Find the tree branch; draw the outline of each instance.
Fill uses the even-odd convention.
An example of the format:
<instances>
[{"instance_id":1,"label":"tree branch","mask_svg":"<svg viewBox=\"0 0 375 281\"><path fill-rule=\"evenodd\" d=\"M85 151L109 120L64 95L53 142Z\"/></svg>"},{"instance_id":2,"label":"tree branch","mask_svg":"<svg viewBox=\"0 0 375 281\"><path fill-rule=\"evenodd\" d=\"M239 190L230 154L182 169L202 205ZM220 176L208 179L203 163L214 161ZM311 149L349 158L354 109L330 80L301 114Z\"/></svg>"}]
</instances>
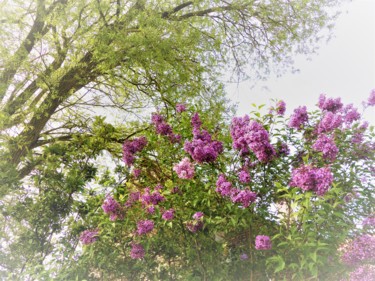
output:
<instances>
[{"instance_id":1,"label":"tree branch","mask_svg":"<svg viewBox=\"0 0 375 281\"><path fill-rule=\"evenodd\" d=\"M193 1L190 1L186 2L180 5L175 7L172 11L168 11L167 13L167 11L162 13L162 18L169 18L171 14L177 13L179 11L193 4Z\"/></svg>"}]
</instances>

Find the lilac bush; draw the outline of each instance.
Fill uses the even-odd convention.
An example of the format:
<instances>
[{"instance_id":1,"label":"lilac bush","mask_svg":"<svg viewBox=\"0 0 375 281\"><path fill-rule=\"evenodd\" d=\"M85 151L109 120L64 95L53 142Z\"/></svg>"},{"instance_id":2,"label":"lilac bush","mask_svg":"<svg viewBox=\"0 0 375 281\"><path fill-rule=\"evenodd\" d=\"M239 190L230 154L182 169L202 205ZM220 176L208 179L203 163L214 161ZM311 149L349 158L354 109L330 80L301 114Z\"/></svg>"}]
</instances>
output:
<instances>
[{"instance_id":1,"label":"lilac bush","mask_svg":"<svg viewBox=\"0 0 375 281\"><path fill-rule=\"evenodd\" d=\"M233 278L235 269L242 274L237 280L247 280L247 276L253 276L254 280L266 280L264 273L275 280L294 280L315 279L339 281L346 276L356 281L372 269L370 265L374 262L373 209L373 175L374 145L369 124L363 121L358 109L351 104L345 105L340 98L330 98L322 94L318 101L318 111L308 112L305 106L298 107L288 119L284 117L286 105L282 100L264 116L257 113L232 118L229 126L212 119L210 113L186 111L186 105L176 104L177 118L168 118L161 112L152 115L153 128L141 134L145 136L125 141L123 146L125 167L118 172L120 181L113 189L113 196L107 196L102 203L104 214L110 216L99 232L106 238L113 237L113 249L123 243L124 260L132 259L152 278L161 272L159 268L164 268L175 278L172 272L179 272L185 278L193 267L202 276ZM147 263L153 259L162 263L157 267ZM172 141L177 134L181 138L181 142ZM357 228L358 222L363 219L363 228ZM99 233L93 235L93 240L98 239ZM205 270L211 266L215 271Z\"/></svg>"}]
</instances>

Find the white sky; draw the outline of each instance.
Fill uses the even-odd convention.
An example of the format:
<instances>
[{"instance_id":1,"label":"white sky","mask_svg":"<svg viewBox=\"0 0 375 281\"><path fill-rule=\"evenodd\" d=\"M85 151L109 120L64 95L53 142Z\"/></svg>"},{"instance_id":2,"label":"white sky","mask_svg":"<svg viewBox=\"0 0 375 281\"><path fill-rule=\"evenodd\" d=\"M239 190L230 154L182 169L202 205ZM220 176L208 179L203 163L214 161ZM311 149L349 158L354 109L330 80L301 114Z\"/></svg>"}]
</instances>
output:
<instances>
[{"instance_id":1,"label":"white sky","mask_svg":"<svg viewBox=\"0 0 375 281\"><path fill-rule=\"evenodd\" d=\"M343 104L352 103L362 111L361 101L367 100L371 90L375 88L375 0L354 0L343 5L341 14L336 22L333 32L333 38L327 43L321 45L317 55L313 55L311 61L306 60L306 56L297 57L295 67L300 70L299 73L291 74L287 73L280 77L272 76L266 81L258 82L255 87L251 88L251 82L246 81L239 84L231 84L227 86L228 96L233 102L238 102L238 115L243 115L249 112L251 103L262 104L269 104L270 98L283 99L287 105L287 117L298 105L306 105L309 109L313 109L318 100L319 94L324 93L330 97L342 97ZM366 109L365 119L375 125L375 107Z\"/></svg>"}]
</instances>

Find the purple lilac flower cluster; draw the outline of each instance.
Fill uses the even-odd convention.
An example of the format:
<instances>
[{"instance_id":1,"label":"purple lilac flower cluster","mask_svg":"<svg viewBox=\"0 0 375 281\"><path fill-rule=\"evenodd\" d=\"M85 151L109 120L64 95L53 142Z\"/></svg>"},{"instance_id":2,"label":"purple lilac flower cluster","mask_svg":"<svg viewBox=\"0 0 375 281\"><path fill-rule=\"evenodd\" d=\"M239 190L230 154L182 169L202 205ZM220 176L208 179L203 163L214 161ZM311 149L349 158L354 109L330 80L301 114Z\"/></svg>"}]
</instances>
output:
<instances>
[{"instance_id":1,"label":"purple lilac flower cluster","mask_svg":"<svg viewBox=\"0 0 375 281\"><path fill-rule=\"evenodd\" d=\"M129 194L129 198L128 199L125 203L124 206L127 208L129 208L136 202L140 199L140 192L136 191L138 192L133 192Z\"/></svg>"},{"instance_id":2,"label":"purple lilac flower cluster","mask_svg":"<svg viewBox=\"0 0 375 281\"><path fill-rule=\"evenodd\" d=\"M234 117L232 120L230 130L231 135L233 143L233 148L237 150L239 150L242 155L245 155L249 153L248 145L245 136L247 134L248 130L248 125L250 121L250 120L249 116L245 115L244 117Z\"/></svg>"},{"instance_id":3,"label":"purple lilac flower cluster","mask_svg":"<svg viewBox=\"0 0 375 281\"><path fill-rule=\"evenodd\" d=\"M199 163L210 163L215 161L219 154L223 152L223 144L219 141L213 141L211 135L205 130L200 129L202 123L199 117L198 113L195 113L192 118L193 134L193 141L185 141L184 148L187 153L189 153L193 160Z\"/></svg>"},{"instance_id":4,"label":"purple lilac flower cluster","mask_svg":"<svg viewBox=\"0 0 375 281\"><path fill-rule=\"evenodd\" d=\"M335 129L339 128L344 124L349 125L356 121L360 119L360 114L357 109L352 105L354 104L349 104L344 107L342 103L340 98L332 99L334 98L328 98L327 99L325 95L321 95L319 99L319 104L318 102L319 107L324 113L324 115L317 127L318 133L326 132L330 132Z\"/></svg>"},{"instance_id":5,"label":"purple lilac flower cluster","mask_svg":"<svg viewBox=\"0 0 375 281\"><path fill-rule=\"evenodd\" d=\"M365 264L367 265L362 265L358 266L355 270L350 273L349 281L374 281L375 279L375 265Z\"/></svg>"},{"instance_id":6,"label":"purple lilac flower cluster","mask_svg":"<svg viewBox=\"0 0 375 281\"><path fill-rule=\"evenodd\" d=\"M187 222L186 226L189 231L193 233L195 233L203 228L203 218L204 214L201 212L197 212L192 216L193 220L194 221L191 221Z\"/></svg>"},{"instance_id":7,"label":"purple lilac flower cluster","mask_svg":"<svg viewBox=\"0 0 375 281\"><path fill-rule=\"evenodd\" d=\"M98 229L93 229L95 230L86 230L81 233L80 236L79 240L85 245L87 245L93 243L98 239L98 235L99 231Z\"/></svg>"},{"instance_id":8,"label":"purple lilac flower cluster","mask_svg":"<svg viewBox=\"0 0 375 281\"><path fill-rule=\"evenodd\" d=\"M326 95L322 94L319 96L318 107L323 111L329 111L334 113L339 111L342 109L343 105L342 101L341 103L341 98L337 98L335 99L331 98L327 98Z\"/></svg>"},{"instance_id":9,"label":"purple lilac flower cluster","mask_svg":"<svg viewBox=\"0 0 375 281\"><path fill-rule=\"evenodd\" d=\"M227 181L225 176L222 174L220 174L216 183L217 188L216 189L217 192L221 194L221 196L226 197L230 197L231 201L234 203L238 203L242 205L242 206L246 208L247 207L256 200L256 193L249 190L242 190L235 188L234 189L231 183L232 182Z\"/></svg>"},{"instance_id":10,"label":"purple lilac flower cluster","mask_svg":"<svg viewBox=\"0 0 375 281\"><path fill-rule=\"evenodd\" d=\"M279 115L284 115L284 114L286 110L286 103L282 100L281 100L277 102L276 107L276 113Z\"/></svg>"},{"instance_id":11,"label":"purple lilac flower cluster","mask_svg":"<svg viewBox=\"0 0 375 281\"><path fill-rule=\"evenodd\" d=\"M350 242L346 250L342 256L342 260L345 264L352 265L362 264L366 262L370 263L375 262L375 236L367 235L369 234L365 234L355 238L354 240Z\"/></svg>"},{"instance_id":12,"label":"purple lilac flower cluster","mask_svg":"<svg viewBox=\"0 0 375 281\"><path fill-rule=\"evenodd\" d=\"M177 174L179 178L184 179L192 179L194 176L194 167L193 163L190 162L189 158L185 157L186 158L183 158L181 162L175 165L174 165L173 169Z\"/></svg>"},{"instance_id":13,"label":"purple lilac flower cluster","mask_svg":"<svg viewBox=\"0 0 375 281\"><path fill-rule=\"evenodd\" d=\"M355 121L360 120L361 116L357 109L357 108L354 107L353 104L349 104L345 106L342 111L343 115L343 121L348 125L349 125Z\"/></svg>"},{"instance_id":14,"label":"purple lilac flower cluster","mask_svg":"<svg viewBox=\"0 0 375 281\"><path fill-rule=\"evenodd\" d=\"M297 108L296 108L290 118L289 123L289 127L294 128L298 130L300 130L304 124L308 122L308 115L306 106L301 106Z\"/></svg>"},{"instance_id":15,"label":"purple lilac flower cluster","mask_svg":"<svg viewBox=\"0 0 375 281\"><path fill-rule=\"evenodd\" d=\"M152 205L156 205L165 200L165 197L160 194L157 190L152 193L150 192L150 188L146 187L148 188L145 188L144 192L141 196L140 198L142 205L147 207L148 206Z\"/></svg>"},{"instance_id":16,"label":"purple lilac flower cluster","mask_svg":"<svg viewBox=\"0 0 375 281\"><path fill-rule=\"evenodd\" d=\"M177 104L176 105L176 110L178 113L182 113L182 112L186 111L186 105L184 104L179 103Z\"/></svg>"},{"instance_id":17,"label":"purple lilac flower cluster","mask_svg":"<svg viewBox=\"0 0 375 281\"><path fill-rule=\"evenodd\" d=\"M249 118L246 114L244 117L233 117L231 125L231 134L233 142L233 148L234 148L240 151L241 155L245 155L249 153L249 149L254 153L260 162L266 163L273 159L276 154L275 150L271 144L270 144L268 132L264 129L262 125L252 119L251 122Z\"/></svg>"},{"instance_id":18,"label":"purple lilac flower cluster","mask_svg":"<svg viewBox=\"0 0 375 281\"><path fill-rule=\"evenodd\" d=\"M363 220L362 225L364 226L371 227L375 227L375 216L373 217L368 217Z\"/></svg>"},{"instance_id":19,"label":"purple lilac flower cluster","mask_svg":"<svg viewBox=\"0 0 375 281\"><path fill-rule=\"evenodd\" d=\"M147 144L147 140L146 138L142 136L143 137L136 138L132 140L128 140L124 142L123 147L123 160L127 166L131 166L134 162L135 160L135 156L134 158L135 153L140 152Z\"/></svg>"},{"instance_id":20,"label":"purple lilac flower cluster","mask_svg":"<svg viewBox=\"0 0 375 281\"><path fill-rule=\"evenodd\" d=\"M300 188L306 191L310 190L315 192L318 195L323 195L327 192L333 181L333 177L329 167L318 168L307 165L299 168L294 169L292 172L292 179L289 186L295 186Z\"/></svg>"},{"instance_id":21,"label":"purple lilac flower cluster","mask_svg":"<svg viewBox=\"0 0 375 281\"><path fill-rule=\"evenodd\" d=\"M321 134L312 147L315 150L323 153L323 158L327 159L328 160L333 161L335 160L338 153L338 149L333 139L323 134Z\"/></svg>"},{"instance_id":22,"label":"purple lilac flower cluster","mask_svg":"<svg viewBox=\"0 0 375 281\"><path fill-rule=\"evenodd\" d=\"M326 112L322 119L318 125L317 130L318 128L318 133L330 132L337 128L339 128L343 123L343 119L341 115L330 112Z\"/></svg>"},{"instance_id":23,"label":"purple lilac flower cluster","mask_svg":"<svg viewBox=\"0 0 375 281\"><path fill-rule=\"evenodd\" d=\"M195 220L201 220L204 216L203 212L197 212L191 217Z\"/></svg>"},{"instance_id":24,"label":"purple lilac flower cluster","mask_svg":"<svg viewBox=\"0 0 375 281\"><path fill-rule=\"evenodd\" d=\"M231 196L231 200L233 203L237 203L241 204L244 208L246 208L252 203L256 201L256 197L257 197L256 193L246 189L247 190L244 190L234 189L234 191Z\"/></svg>"},{"instance_id":25,"label":"purple lilac flower cluster","mask_svg":"<svg viewBox=\"0 0 375 281\"><path fill-rule=\"evenodd\" d=\"M172 220L174 218L174 214L175 210L174 209L170 209L166 211L165 211L162 216L162 220L163 219L167 221Z\"/></svg>"},{"instance_id":26,"label":"purple lilac flower cluster","mask_svg":"<svg viewBox=\"0 0 375 281\"><path fill-rule=\"evenodd\" d=\"M140 244L136 243L132 243L132 248L130 253L130 257L133 259L142 259L144 257L145 253L144 247Z\"/></svg>"},{"instance_id":27,"label":"purple lilac flower cluster","mask_svg":"<svg viewBox=\"0 0 375 281\"><path fill-rule=\"evenodd\" d=\"M242 169L238 174L239 181L242 183L249 183L251 181L251 177L249 173L249 172L244 169Z\"/></svg>"},{"instance_id":28,"label":"purple lilac flower cluster","mask_svg":"<svg viewBox=\"0 0 375 281\"><path fill-rule=\"evenodd\" d=\"M374 88L371 92L367 102L368 107L369 106L375 106L375 90Z\"/></svg>"},{"instance_id":29,"label":"purple lilac flower cluster","mask_svg":"<svg viewBox=\"0 0 375 281\"><path fill-rule=\"evenodd\" d=\"M260 162L266 163L273 159L276 154L275 150L271 144L270 144L268 132L264 129L262 125L257 122L252 120L248 126L248 132L245 137L248 145Z\"/></svg>"},{"instance_id":30,"label":"purple lilac flower cluster","mask_svg":"<svg viewBox=\"0 0 375 281\"><path fill-rule=\"evenodd\" d=\"M220 196L226 197L231 195L233 189L232 184L231 182L227 181L225 176L224 174L220 174L216 183L216 192L220 193L222 195Z\"/></svg>"},{"instance_id":31,"label":"purple lilac flower cluster","mask_svg":"<svg viewBox=\"0 0 375 281\"><path fill-rule=\"evenodd\" d=\"M151 220L140 220L142 221L138 221L137 226L137 234L140 235L146 234L152 231L154 227L154 222Z\"/></svg>"},{"instance_id":32,"label":"purple lilac flower cluster","mask_svg":"<svg viewBox=\"0 0 375 281\"><path fill-rule=\"evenodd\" d=\"M102 205L102 208L105 213L109 215L110 215L110 220L113 221L117 220L118 219L122 220L124 216L123 209L123 207L111 196L107 196Z\"/></svg>"},{"instance_id":33,"label":"purple lilac flower cluster","mask_svg":"<svg viewBox=\"0 0 375 281\"><path fill-rule=\"evenodd\" d=\"M181 140L181 136L177 134L174 134L172 130L172 127L165 121L163 116L159 114L153 113L151 119L153 124L154 124L156 131L159 135L168 136L171 142L174 143L178 142Z\"/></svg>"},{"instance_id":34,"label":"purple lilac flower cluster","mask_svg":"<svg viewBox=\"0 0 375 281\"><path fill-rule=\"evenodd\" d=\"M270 250L272 247L271 241L269 236L261 235L257 235L259 236L256 236L255 244L255 248L258 250Z\"/></svg>"}]
</instances>

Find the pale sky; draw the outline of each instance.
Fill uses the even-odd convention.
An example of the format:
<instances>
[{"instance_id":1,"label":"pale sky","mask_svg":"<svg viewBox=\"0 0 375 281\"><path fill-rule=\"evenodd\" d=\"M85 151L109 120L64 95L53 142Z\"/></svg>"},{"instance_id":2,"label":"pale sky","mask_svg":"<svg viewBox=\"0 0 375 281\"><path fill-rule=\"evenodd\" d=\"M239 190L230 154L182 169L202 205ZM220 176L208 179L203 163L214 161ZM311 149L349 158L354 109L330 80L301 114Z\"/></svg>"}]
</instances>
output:
<instances>
[{"instance_id":1,"label":"pale sky","mask_svg":"<svg viewBox=\"0 0 375 281\"><path fill-rule=\"evenodd\" d=\"M296 57L295 67L301 72L293 74L288 73L279 78L272 76L266 81L258 82L255 87L251 88L251 82L246 81L239 84L232 84L227 86L228 96L233 102L238 102L238 115L243 115L249 112L251 103L262 104L269 104L270 98L283 99L287 105L287 117L298 105L306 105L309 109L313 109L321 92L330 97L342 97L343 104L352 103L362 111L361 101L367 100L371 90L375 88L375 0L354 0L342 5L342 13L337 20L333 33L333 38L327 43L322 43L317 55L312 55L312 60L308 61L305 56ZM365 119L375 126L375 111L374 107L366 110Z\"/></svg>"}]
</instances>

